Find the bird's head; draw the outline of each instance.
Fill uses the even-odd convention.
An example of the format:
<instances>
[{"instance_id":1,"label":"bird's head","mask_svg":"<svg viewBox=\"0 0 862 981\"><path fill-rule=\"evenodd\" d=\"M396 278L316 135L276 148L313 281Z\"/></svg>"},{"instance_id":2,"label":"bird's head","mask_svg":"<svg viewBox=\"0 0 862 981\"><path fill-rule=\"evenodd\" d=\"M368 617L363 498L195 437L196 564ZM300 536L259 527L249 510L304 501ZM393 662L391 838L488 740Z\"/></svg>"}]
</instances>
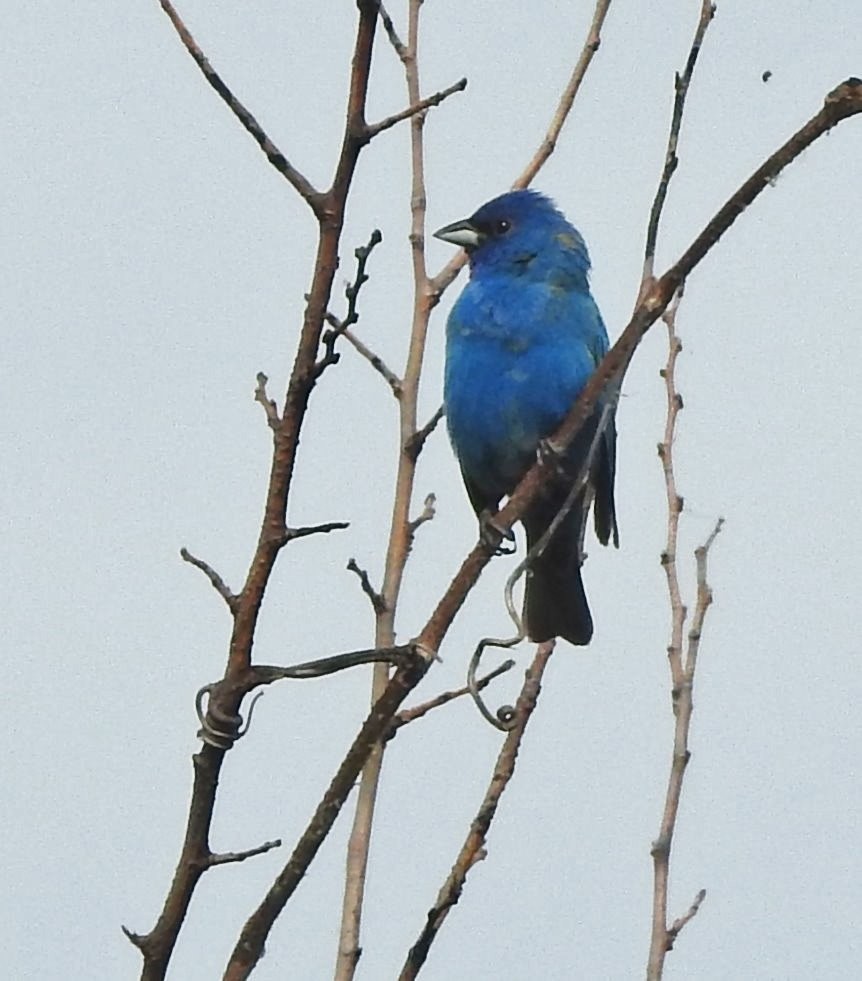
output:
<instances>
[{"instance_id":1,"label":"bird's head","mask_svg":"<svg viewBox=\"0 0 862 981\"><path fill-rule=\"evenodd\" d=\"M583 238L558 210L550 199L535 190L519 190L506 193L484 204L469 218L449 224L434 233L435 237L464 248L468 253L473 274L480 275L484 272L505 272L542 278L556 270L583 279L585 287L590 261Z\"/></svg>"}]
</instances>

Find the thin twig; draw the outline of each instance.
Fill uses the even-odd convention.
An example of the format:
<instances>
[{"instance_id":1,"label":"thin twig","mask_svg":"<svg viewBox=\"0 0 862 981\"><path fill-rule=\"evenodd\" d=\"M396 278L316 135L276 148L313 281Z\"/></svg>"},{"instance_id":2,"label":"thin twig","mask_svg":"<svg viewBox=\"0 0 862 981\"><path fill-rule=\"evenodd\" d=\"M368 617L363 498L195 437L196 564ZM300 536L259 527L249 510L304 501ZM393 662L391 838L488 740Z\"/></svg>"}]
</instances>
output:
<instances>
[{"instance_id":1,"label":"thin twig","mask_svg":"<svg viewBox=\"0 0 862 981\"><path fill-rule=\"evenodd\" d=\"M644 264L642 278L644 284L653 278L654 272L655 254L659 225L671 179L678 165L677 150L688 90L706 31L716 11L715 5L709 0L702 0L700 15L683 74L675 73L675 96L663 170L651 208L647 229Z\"/></svg>"},{"instance_id":2,"label":"thin twig","mask_svg":"<svg viewBox=\"0 0 862 981\"><path fill-rule=\"evenodd\" d=\"M586 40L566 86L559 100L558 105L544 138L533 157L513 184L515 188L527 188L554 151L565 123L569 116L576 97L594 56L599 49L601 42L601 31L612 0L599 0L596 4Z\"/></svg>"},{"instance_id":3,"label":"thin twig","mask_svg":"<svg viewBox=\"0 0 862 981\"><path fill-rule=\"evenodd\" d=\"M340 530L344 530L350 527L349 522L338 521L324 523L312 526L304 526L296 528L286 528L283 538L285 543L297 539L319 534L328 534L334 531Z\"/></svg>"},{"instance_id":4,"label":"thin twig","mask_svg":"<svg viewBox=\"0 0 862 981\"><path fill-rule=\"evenodd\" d=\"M436 516L436 497L434 493L429 493L424 500L423 509L417 517L409 521L408 525L409 533L412 540L417 530L421 525L430 521Z\"/></svg>"},{"instance_id":5,"label":"thin twig","mask_svg":"<svg viewBox=\"0 0 862 981\"><path fill-rule=\"evenodd\" d=\"M667 936L668 950L672 949L676 938L686 924L691 921L698 912L702 904L706 897L706 890L701 889L684 915L676 919L668 929Z\"/></svg>"},{"instance_id":6,"label":"thin twig","mask_svg":"<svg viewBox=\"0 0 862 981\"><path fill-rule=\"evenodd\" d=\"M180 551L181 558L201 571L206 575L215 590L224 600L232 614L236 612L238 597L231 590L220 575L205 561L195 556L184 547Z\"/></svg>"},{"instance_id":7,"label":"thin twig","mask_svg":"<svg viewBox=\"0 0 862 981\"><path fill-rule=\"evenodd\" d=\"M402 63L406 57L406 47L400 38L394 26L394 24L382 1L379 5L380 16L389 41Z\"/></svg>"},{"instance_id":8,"label":"thin twig","mask_svg":"<svg viewBox=\"0 0 862 981\"><path fill-rule=\"evenodd\" d=\"M673 753L659 834L651 848L654 872L651 939L647 970L647 981L658 981L662 977L665 958L682 928L697 912L705 896L703 889L689 912L667 927L670 859L685 774L690 759L689 736L693 705L693 689L697 655L704 619L712 597L707 581L706 556L722 524L720 518L704 545L696 550L697 574L697 601L689 636L687 656L683 659L683 633L687 611L682 599L678 572L677 545L683 501L678 493L674 468L674 448L677 420L683 404L676 385L676 365L682 346L676 332L676 316L682 292L681 288L662 316L668 332L668 358L662 373L666 394L666 419L663 439L659 447L667 498L667 543L660 560L665 571L671 608L671 638L667 651L671 676L672 702L675 719Z\"/></svg>"},{"instance_id":9,"label":"thin twig","mask_svg":"<svg viewBox=\"0 0 862 981\"><path fill-rule=\"evenodd\" d=\"M407 709L403 709L395 715L392 721L387 738L391 738L403 726L425 716L430 711L460 697L470 694L470 686L464 686L457 689L446 691L429 700ZM516 662L512 659L508 659L477 681L476 687L479 691L483 690L496 678L512 669Z\"/></svg>"},{"instance_id":10,"label":"thin twig","mask_svg":"<svg viewBox=\"0 0 862 981\"><path fill-rule=\"evenodd\" d=\"M386 604L383 597L371 584L368 572L357 565L355 558L351 558L348 562L346 568L358 577L362 590L369 599L377 616L386 611Z\"/></svg>"},{"instance_id":11,"label":"thin twig","mask_svg":"<svg viewBox=\"0 0 862 981\"><path fill-rule=\"evenodd\" d=\"M212 853L206 858L205 865L208 867L242 862L252 857L260 855L282 846L282 839L275 839L264 843L254 848L238 852Z\"/></svg>"},{"instance_id":12,"label":"thin twig","mask_svg":"<svg viewBox=\"0 0 862 981\"><path fill-rule=\"evenodd\" d=\"M487 791L454 864L426 918L426 923L408 954L399 976L399 981L413 981L426 960L430 948L450 910L459 901L469 870L486 856L485 844L488 831L502 796L512 777L524 734L540 693L542 676L555 646L553 640L539 645L516 703L514 723L503 742Z\"/></svg>"},{"instance_id":13,"label":"thin twig","mask_svg":"<svg viewBox=\"0 0 862 981\"><path fill-rule=\"evenodd\" d=\"M452 95L465 90L467 86L467 78L465 77L445 89L423 99L399 112L389 116L374 124L369 124L367 128L367 135L371 138L407 119L432 107L436 107Z\"/></svg>"},{"instance_id":14,"label":"thin twig","mask_svg":"<svg viewBox=\"0 0 862 981\"><path fill-rule=\"evenodd\" d=\"M346 286L345 293L348 303L347 313L344 319L339 321L327 312L325 318L328 323L338 323L323 335L324 355L316 364L314 370L314 378L319 377L327 367L338 362L339 356L335 349L336 342L345 332L350 327L359 321L358 302L360 291L369 278L366 269L368 261L373 251L382 241L382 233L376 228L371 234L366 245L357 247L353 252L357 262L356 274L353 281Z\"/></svg>"},{"instance_id":15,"label":"thin twig","mask_svg":"<svg viewBox=\"0 0 862 981\"><path fill-rule=\"evenodd\" d=\"M406 441L404 449L405 453L415 462L420 454L429 436L433 433L437 426L444 416L444 408L441 404L434 413L429 420Z\"/></svg>"},{"instance_id":16,"label":"thin twig","mask_svg":"<svg viewBox=\"0 0 862 981\"><path fill-rule=\"evenodd\" d=\"M341 334L354 348L385 380L396 398L400 398L403 386L401 379L390 369L380 356L374 352L350 330L342 327L340 330Z\"/></svg>"},{"instance_id":17,"label":"thin twig","mask_svg":"<svg viewBox=\"0 0 862 981\"><path fill-rule=\"evenodd\" d=\"M170 20L186 49L198 66L209 83L257 143L275 169L282 174L308 204L319 221L323 218L324 196L308 180L305 176L292 165L275 145L252 114L231 91L221 77L212 67L175 9L170 0L159 0L161 7Z\"/></svg>"},{"instance_id":18,"label":"thin twig","mask_svg":"<svg viewBox=\"0 0 862 981\"><path fill-rule=\"evenodd\" d=\"M276 402L268 396L267 389L268 377L262 372L258 372L256 379L257 383L254 394L255 401L259 402L263 408L270 428L276 431L281 421L278 412Z\"/></svg>"},{"instance_id":19,"label":"thin twig","mask_svg":"<svg viewBox=\"0 0 862 981\"><path fill-rule=\"evenodd\" d=\"M612 0L597 0L589 30L578 60L562 93L545 135L529 163L513 183L513 188L523 188L529 186L555 150L562 129L571 112L572 107L587 71L601 43L601 31ZM433 303L438 302L443 293L457 276L466 261L466 254L462 252L452 257L447 263L429 282Z\"/></svg>"}]
</instances>

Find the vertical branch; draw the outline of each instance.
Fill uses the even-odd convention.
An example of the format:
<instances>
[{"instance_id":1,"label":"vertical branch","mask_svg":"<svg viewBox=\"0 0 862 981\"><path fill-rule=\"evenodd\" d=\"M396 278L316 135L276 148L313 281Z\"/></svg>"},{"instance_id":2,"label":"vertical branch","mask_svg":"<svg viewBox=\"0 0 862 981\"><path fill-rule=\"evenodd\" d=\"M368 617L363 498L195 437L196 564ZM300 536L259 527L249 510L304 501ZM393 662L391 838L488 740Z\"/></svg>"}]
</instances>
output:
<instances>
[{"instance_id":1,"label":"vertical branch","mask_svg":"<svg viewBox=\"0 0 862 981\"><path fill-rule=\"evenodd\" d=\"M668 926L668 892L671 850L686 769L690 759L689 737L693 708L693 687L700 639L706 612L713 598L707 580L707 554L722 524L720 519L705 544L696 550L697 576L696 604L684 657L683 641L687 610L683 602L679 581L677 552L679 524L684 504L676 486L673 449L678 416L684 404L676 386L676 365L682 346L676 332L675 319L682 293L681 288L662 316L668 332L668 359L662 371L666 394L666 419L663 439L658 448L664 476L667 502L667 542L661 560L665 571L671 608L671 639L667 650L671 679L672 702L675 721L672 759L659 833L651 848L654 872L651 938L647 970L647 981L658 981L662 976L665 957L683 926L695 915L705 897L705 891L701 890L687 914Z\"/></svg>"},{"instance_id":2,"label":"vertical branch","mask_svg":"<svg viewBox=\"0 0 862 981\"><path fill-rule=\"evenodd\" d=\"M250 667L256 626L267 585L279 552L289 539L286 530L287 500L292 481L299 435L316 377L315 362L336 269L346 201L360 152L369 139L364 113L377 15L377 0L357 0L359 12L349 89L346 127L331 189L324 193L317 192L272 143L255 120L210 66L170 2L160 0L179 36L211 85L259 144L271 162L308 203L318 220L319 234L313 277L281 419L273 408L267 412L273 440L269 479L258 541L241 591L229 603L233 621L223 682L210 687L207 719L220 719L234 733L242 722L238 714L243 694L242 686L235 683ZM194 778L185 835L176 870L156 924L147 935L126 934L143 954L142 980L159 981L164 977L196 886L203 872L212 865L209 837L221 767L232 740L210 740L205 736L203 747L193 756Z\"/></svg>"},{"instance_id":3,"label":"vertical branch","mask_svg":"<svg viewBox=\"0 0 862 981\"><path fill-rule=\"evenodd\" d=\"M399 454L382 589L382 607L376 615L375 646L384 647L394 644L396 611L412 536L409 511L413 495L417 457L412 445L417 432L417 401L431 308L425 258L425 222L426 200L424 166L424 126L426 114L423 110L410 118L411 180L411 230L410 235L414 288L413 314L409 348L399 396ZM379 740L373 747L362 772L351 834L348 842L341 925L335 973L335 981L352 981L360 955L360 931L373 819L383 761L385 743ZM410 0L408 14L408 32L406 45L400 43L388 14L381 12L390 39L404 67L409 106L415 106L421 99L418 53L421 0ZM370 702L376 703L386 689L390 678L388 665L376 664L373 670Z\"/></svg>"}]
</instances>

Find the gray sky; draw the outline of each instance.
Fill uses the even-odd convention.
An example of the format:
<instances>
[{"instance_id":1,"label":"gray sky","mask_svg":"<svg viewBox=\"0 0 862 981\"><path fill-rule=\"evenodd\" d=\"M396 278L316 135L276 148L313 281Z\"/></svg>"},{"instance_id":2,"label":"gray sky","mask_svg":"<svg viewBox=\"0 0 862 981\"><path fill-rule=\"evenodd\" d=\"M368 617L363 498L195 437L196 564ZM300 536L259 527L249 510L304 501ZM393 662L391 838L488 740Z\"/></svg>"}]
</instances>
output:
<instances>
[{"instance_id":1,"label":"gray sky","mask_svg":"<svg viewBox=\"0 0 862 981\"><path fill-rule=\"evenodd\" d=\"M39 3L5 19L0 126L2 381L3 644L6 666L2 935L18 979L136 977L140 959L118 927L151 928L181 845L195 747L194 691L222 673L229 617L205 579L177 557L184 544L239 587L256 537L269 459L269 433L251 391L259 369L282 395L309 278L314 227L310 215L205 83L155 4ZM677 446L684 549L692 551L721 514L728 520L711 558L715 598L700 656L692 750L672 869L671 913L682 913L701 886L709 897L668 958L669 979L856 979L862 959L858 922L862 895L858 609L860 590L860 260L862 120L853 119L814 146L748 211L692 277L677 322L685 347L678 371L685 404ZM589 650L559 649L482 862L434 948L423 976L432 981L642 977L649 936L651 861L672 742L666 661L669 616L659 556L664 536L663 488L655 448L663 427L664 336L656 327L632 365L619 414L620 552L592 547L585 576L597 629ZM698 66L659 249L660 269L673 260L734 188L850 74L861 74L862 9L856 0L721 3ZM392 397L366 364L347 351L313 396L290 509L291 524L349 519L349 531L296 543L283 553L271 584L255 647L260 661L288 663L369 644L371 613L345 563L352 555L380 581L397 440ZM586 236L594 262L593 287L613 339L625 323L638 287L646 215L663 159L674 70L683 66L699 3L618 3L559 150L538 180ZM430 228L463 216L506 187L534 150L582 42L592 3L550 4L532 21L518 2L433 0L424 11L423 86L430 93L467 74L470 88L433 113L427 124ZM394 978L483 795L500 740L465 701L445 708L399 735L387 757L366 912L361 978ZM317 184L327 180L340 135L354 11L348 2L217 4L188 0L179 8L212 62L287 154ZM249 737L229 754L222 776L212 846L235 851L280 835L292 847L366 711L368 676L361 672L268 690ZM409 327L407 128L380 137L362 159L350 208L340 285L352 274L351 250L377 225L385 233L362 298L360 335L400 369ZM437 493L439 514L417 540L399 619L402 640L418 630L475 537L475 523L442 431L423 455L416 491ZM334 960L347 810L270 941L255 978L328 978ZM240 926L286 858L284 850L205 875L177 949L171 977L184 981L218 977ZM512 559L493 563L456 623L418 697L460 684L476 637L505 630L499 591ZM400 66L382 39L376 52L369 116L383 116L405 104ZM427 414L440 400L443 322L454 290L434 321L422 394ZM495 688L501 703L517 690L514 674ZM429 244L433 271L452 251Z\"/></svg>"}]
</instances>

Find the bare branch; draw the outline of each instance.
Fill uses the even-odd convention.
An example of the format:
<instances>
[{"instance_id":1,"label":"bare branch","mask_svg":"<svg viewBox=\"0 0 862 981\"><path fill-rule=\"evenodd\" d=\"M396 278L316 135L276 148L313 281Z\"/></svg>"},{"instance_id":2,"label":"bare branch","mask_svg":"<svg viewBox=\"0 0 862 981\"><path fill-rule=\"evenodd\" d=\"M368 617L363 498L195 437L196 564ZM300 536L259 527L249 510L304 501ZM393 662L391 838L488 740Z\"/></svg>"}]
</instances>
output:
<instances>
[{"instance_id":1,"label":"bare branch","mask_svg":"<svg viewBox=\"0 0 862 981\"><path fill-rule=\"evenodd\" d=\"M269 427L274 430L277 429L281 421L275 401L269 398L266 387L268 382L267 376L262 372L258 372L256 377L257 383L254 394L255 401L259 402L264 409Z\"/></svg>"},{"instance_id":2,"label":"bare branch","mask_svg":"<svg viewBox=\"0 0 862 981\"><path fill-rule=\"evenodd\" d=\"M234 95L218 73L212 67L175 9L170 0L159 0L161 7L167 15L185 47L202 72L209 83L257 143L275 169L282 174L308 204L319 221L324 217L324 196L286 158L267 135L256 119Z\"/></svg>"},{"instance_id":3,"label":"bare branch","mask_svg":"<svg viewBox=\"0 0 862 981\"><path fill-rule=\"evenodd\" d=\"M369 139L405 120L432 107L436 107L452 95L465 90L467 86L467 78L463 77L458 81L445 89L423 99L401 111L385 118L377 123L368 125L367 134Z\"/></svg>"},{"instance_id":4,"label":"bare branch","mask_svg":"<svg viewBox=\"0 0 862 981\"><path fill-rule=\"evenodd\" d=\"M554 151L560 134L571 110L586 73L601 42L601 30L610 5L610 0L597 0L588 34L579 57L559 101L544 138L530 161L520 175L513 182L513 188L523 188L529 186ZM457 276L466 261L466 254L462 252L452 257L439 273L429 281L430 298L432 303L438 302L443 293Z\"/></svg>"},{"instance_id":5,"label":"bare branch","mask_svg":"<svg viewBox=\"0 0 862 981\"><path fill-rule=\"evenodd\" d=\"M403 709L394 716L386 738L392 738L400 727L425 716L428 712L447 703L470 693L470 686L464 686L457 689L446 691L429 700L407 709ZM507 659L486 675L479 679L476 686L480 691L487 687L496 678L512 669L516 662L512 659Z\"/></svg>"},{"instance_id":6,"label":"bare branch","mask_svg":"<svg viewBox=\"0 0 862 981\"><path fill-rule=\"evenodd\" d=\"M385 380L396 398L400 398L403 390L403 384L401 380L386 364L379 355L374 352L350 330L339 325L338 329L340 333L354 348ZM328 316L328 322L335 326Z\"/></svg>"},{"instance_id":7,"label":"bare branch","mask_svg":"<svg viewBox=\"0 0 862 981\"><path fill-rule=\"evenodd\" d=\"M407 56L407 50L396 31L392 19L385 8L382 2L379 5L380 16L389 41L401 61L404 62Z\"/></svg>"},{"instance_id":8,"label":"bare branch","mask_svg":"<svg viewBox=\"0 0 862 981\"><path fill-rule=\"evenodd\" d=\"M485 845L488 831L496 813L501 797L513 775L517 758L526 728L538 699L543 674L554 648L554 641L539 645L516 703L513 728L509 731L500 750L488 789L452 868L426 918L426 923L408 954L399 976L399 981L413 981L425 961L432 944L451 909L459 901L469 870L486 856Z\"/></svg>"},{"instance_id":9,"label":"bare branch","mask_svg":"<svg viewBox=\"0 0 862 981\"><path fill-rule=\"evenodd\" d=\"M654 261L659 224L664 206L670 181L678 165L677 148L689 86L706 31L716 11L715 5L709 0L702 0L701 12L683 74L675 74L675 95L671 123L662 175L653 201L648 222L642 283L647 283L654 276Z\"/></svg>"},{"instance_id":10,"label":"bare branch","mask_svg":"<svg viewBox=\"0 0 862 981\"><path fill-rule=\"evenodd\" d=\"M363 569L359 567L354 558L351 558L348 562L346 567L348 571L355 573L359 579L362 590L369 599L376 615L379 615L386 610L386 604L381 594L375 590L371 583L367 572Z\"/></svg>"},{"instance_id":11,"label":"bare branch","mask_svg":"<svg viewBox=\"0 0 862 981\"><path fill-rule=\"evenodd\" d=\"M601 31L610 6L610 0L597 0L587 38L567 84L560 98L558 105L545 136L533 157L519 177L514 181L513 188L527 188L554 151L560 134L570 112L587 71L601 43Z\"/></svg>"},{"instance_id":12,"label":"bare branch","mask_svg":"<svg viewBox=\"0 0 862 981\"><path fill-rule=\"evenodd\" d=\"M404 449L405 453L414 461L417 459L421 452L427 439L433 432L444 416L444 407L441 405L434 413L427 423L415 432L406 443Z\"/></svg>"},{"instance_id":13,"label":"bare branch","mask_svg":"<svg viewBox=\"0 0 862 981\"><path fill-rule=\"evenodd\" d=\"M436 502L436 495L430 492L425 499L422 512L408 523L409 533L412 539L415 535L416 530L423 524L434 519L436 512L435 506Z\"/></svg>"},{"instance_id":14,"label":"bare branch","mask_svg":"<svg viewBox=\"0 0 862 981\"><path fill-rule=\"evenodd\" d=\"M205 574L216 591L225 601L232 614L236 613L238 598L230 589L222 578L209 564L195 556L184 547L180 551L181 558Z\"/></svg>"},{"instance_id":15,"label":"bare branch","mask_svg":"<svg viewBox=\"0 0 862 981\"><path fill-rule=\"evenodd\" d=\"M705 895L702 891L688 913L668 928L667 911L671 852L685 774L690 759L689 736L693 705L694 675L702 627L712 596L706 580L707 554L723 522L720 518L704 546L696 550L698 592L694 619L689 633L688 654L684 664L682 652L683 633L687 612L682 600L677 563L677 544L683 501L677 490L674 468L674 448L677 419L683 403L676 386L676 365L682 346L676 332L676 316L682 293L681 287L662 317L668 331L668 358L662 373L666 394L666 418L664 435L659 451L665 483L667 504L667 541L661 560L666 576L671 609L671 639L667 649L671 678L672 702L675 719L673 752L659 834L651 849L654 874L651 939L647 970L647 981L658 981L662 977L665 957L683 926L695 915Z\"/></svg>"},{"instance_id":16,"label":"bare branch","mask_svg":"<svg viewBox=\"0 0 862 981\"><path fill-rule=\"evenodd\" d=\"M682 916L676 919L667 932L668 951L672 949L676 939L683 928L698 912L702 904L706 897L706 890L701 889L696 896L686 913Z\"/></svg>"},{"instance_id":17,"label":"bare branch","mask_svg":"<svg viewBox=\"0 0 862 981\"><path fill-rule=\"evenodd\" d=\"M349 522L338 521L336 522L330 522L312 526L305 526L297 528L287 528L284 534L284 539L285 543L297 539L319 534L327 534L337 530L344 530L350 527Z\"/></svg>"},{"instance_id":18,"label":"bare branch","mask_svg":"<svg viewBox=\"0 0 862 981\"><path fill-rule=\"evenodd\" d=\"M237 603L227 654L223 685L211 691L207 712L229 720L236 715L243 695L238 679L250 668L255 634L263 598L283 542L286 515L300 434L316 378L315 365L338 262L346 204L361 151L368 141L364 138L365 110L378 15L377 0L355 0L358 12L346 103L346 125L329 190L320 195L276 150L250 115L237 102L211 69L169 3L161 2L193 57L207 74L208 79L236 113L270 158L310 205L318 221L318 241L313 275L285 398L282 418L273 427L273 445L260 533ZM209 838L220 774L227 747L205 743L193 757L194 777L182 847L175 872L153 930L138 940L144 957L142 981L160 981L165 977L182 923L203 870L194 860L205 851Z\"/></svg>"},{"instance_id":19,"label":"bare branch","mask_svg":"<svg viewBox=\"0 0 862 981\"><path fill-rule=\"evenodd\" d=\"M372 232L367 244L356 248L353 253L357 261L357 269L354 281L345 287L345 293L348 303L347 315L343 320L339 321L327 312L325 318L327 322L339 324L324 334L323 339L325 354L314 367L314 378L319 377L327 367L338 362L340 356L335 350L336 342L348 328L358 322L359 316L357 303L360 291L369 278L365 271L368 260L375 247L382 242L382 233L376 229Z\"/></svg>"},{"instance_id":20,"label":"bare branch","mask_svg":"<svg viewBox=\"0 0 862 981\"><path fill-rule=\"evenodd\" d=\"M242 862L249 858L263 854L269 851L282 846L282 839L275 839L264 843L254 848L238 852L212 853L207 857L204 864L208 867L212 867L220 865Z\"/></svg>"}]
</instances>

